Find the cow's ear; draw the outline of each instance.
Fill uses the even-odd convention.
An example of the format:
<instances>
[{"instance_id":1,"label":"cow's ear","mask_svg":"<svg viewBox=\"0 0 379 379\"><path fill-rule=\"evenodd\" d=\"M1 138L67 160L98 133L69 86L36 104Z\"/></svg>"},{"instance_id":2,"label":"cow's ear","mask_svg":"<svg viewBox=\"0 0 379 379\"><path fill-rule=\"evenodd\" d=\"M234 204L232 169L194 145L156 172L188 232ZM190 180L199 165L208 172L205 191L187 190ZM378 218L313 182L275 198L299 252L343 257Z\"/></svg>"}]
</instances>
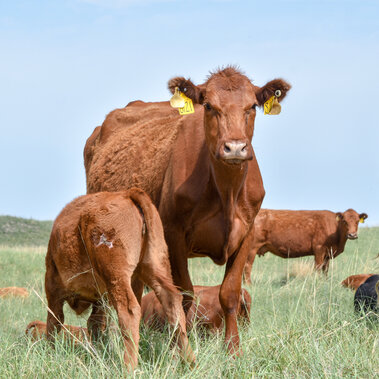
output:
<instances>
[{"instance_id":1,"label":"cow's ear","mask_svg":"<svg viewBox=\"0 0 379 379\"><path fill-rule=\"evenodd\" d=\"M291 89L291 85L282 79L274 79L266 84L265 86L261 87L257 87L256 94L257 99L260 106L263 106L265 102L271 98L272 96L276 96L279 102L283 100L287 93Z\"/></svg>"},{"instance_id":2,"label":"cow's ear","mask_svg":"<svg viewBox=\"0 0 379 379\"><path fill-rule=\"evenodd\" d=\"M202 104L204 99L204 90L202 86L196 86L190 79L186 79L183 77L176 77L169 80L168 84L168 88L173 95L177 86L179 91L183 93L195 103Z\"/></svg>"},{"instance_id":3,"label":"cow's ear","mask_svg":"<svg viewBox=\"0 0 379 379\"><path fill-rule=\"evenodd\" d=\"M358 220L362 223L364 223L364 220L367 219L368 215L366 213L362 213L359 215L359 219L361 220Z\"/></svg>"},{"instance_id":4,"label":"cow's ear","mask_svg":"<svg viewBox=\"0 0 379 379\"><path fill-rule=\"evenodd\" d=\"M338 221L342 220L343 216L341 212L337 212L336 215L336 220Z\"/></svg>"}]
</instances>

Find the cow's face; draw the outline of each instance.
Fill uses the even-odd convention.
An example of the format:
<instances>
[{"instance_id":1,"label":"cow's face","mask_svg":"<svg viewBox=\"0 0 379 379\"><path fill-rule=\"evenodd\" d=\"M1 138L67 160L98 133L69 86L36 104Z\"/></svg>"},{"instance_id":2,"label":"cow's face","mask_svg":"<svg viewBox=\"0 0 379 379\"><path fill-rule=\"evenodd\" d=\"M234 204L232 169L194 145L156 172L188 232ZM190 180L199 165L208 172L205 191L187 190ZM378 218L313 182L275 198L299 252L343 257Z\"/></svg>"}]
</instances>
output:
<instances>
[{"instance_id":1,"label":"cow's face","mask_svg":"<svg viewBox=\"0 0 379 379\"><path fill-rule=\"evenodd\" d=\"M196 86L189 80L182 78L172 78L169 83L169 88L173 94L176 87L195 102L204 106L204 125L206 141L211 155L216 159L231 165L238 165L247 160L252 160L253 152L251 144L257 107L261 107L276 91L280 90L279 102L283 99L290 88L289 84L280 79L274 80L261 87L254 86L247 77L234 68L228 67L210 75L206 83Z\"/></svg>"},{"instance_id":2,"label":"cow's face","mask_svg":"<svg viewBox=\"0 0 379 379\"><path fill-rule=\"evenodd\" d=\"M358 239L358 226L359 222L363 222L368 217L366 213L359 214L352 209L348 209L348 210L342 213L336 213L336 218L339 223L342 233L349 239Z\"/></svg>"}]
</instances>

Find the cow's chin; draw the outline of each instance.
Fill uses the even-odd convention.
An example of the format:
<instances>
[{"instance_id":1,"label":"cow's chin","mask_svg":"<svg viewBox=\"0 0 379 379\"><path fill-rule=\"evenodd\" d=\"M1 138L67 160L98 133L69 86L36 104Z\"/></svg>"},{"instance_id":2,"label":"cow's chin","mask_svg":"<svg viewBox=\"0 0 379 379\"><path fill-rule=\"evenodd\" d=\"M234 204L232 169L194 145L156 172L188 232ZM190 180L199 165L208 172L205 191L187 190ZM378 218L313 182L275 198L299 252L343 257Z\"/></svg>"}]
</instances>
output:
<instances>
[{"instance_id":1,"label":"cow's chin","mask_svg":"<svg viewBox=\"0 0 379 379\"><path fill-rule=\"evenodd\" d=\"M223 159L223 162L228 165L234 166L238 166L242 164L243 162L247 162L246 161L245 159Z\"/></svg>"},{"instance_id":2,"label":"cow's chin","mask_svg":"<svg viewBox=\"0 0 379 379\"><path fill-rule=\"evenodd\" d=\"M347 239L352 240L354 240L358 239L358 236L349 236L348 234Z\"/></svg>"}]
</instances>

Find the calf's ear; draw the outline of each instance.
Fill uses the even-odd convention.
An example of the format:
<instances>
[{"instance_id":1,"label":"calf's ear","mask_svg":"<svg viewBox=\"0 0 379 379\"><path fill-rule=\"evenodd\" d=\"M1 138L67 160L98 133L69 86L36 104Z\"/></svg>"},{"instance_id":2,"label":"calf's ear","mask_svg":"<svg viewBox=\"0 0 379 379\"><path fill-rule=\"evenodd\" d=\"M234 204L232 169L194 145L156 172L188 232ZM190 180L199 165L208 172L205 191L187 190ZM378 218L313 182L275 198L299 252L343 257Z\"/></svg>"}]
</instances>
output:
<instances>
[{"instance_id":1,"label":"calf's ear","mask_svg":"<svg viewBox=\"0 0 379 379\"><path fill-rule=\"evenodd\" d=\"M360 221L359 219L359 221L362 223L364 223L364 220L369 216L365 213L361 213L359 216Z\"/></svg>"},{"instance_id":2,"label":"calf's ear","mask_svg":"<svg viewBox=\"0 0 379 379\"><path fill-rule=\"evenodd\" d=\"M342 220L343 216L341 212L337 212L336 215L336 220L338 221Z\"/></svg>"},{"instance_id":3,"label":"calf's ear","mask_svg":"<svg viewBox=\"0 0 379 379\"><path fill-rule=\"evenodd\" d=\"M279 102L283 100L287 93L291 89L291 85L282 79L274 79L262 87L256 87L256 95L259 105L263 106L265 102L271 98L272 96L276 96Z\"/></svg>"},{"instance_id":4,"label":"calf's ear","mask_svg":"<svg viewBox=\"0 0 379 379\"><path fill-rule=\"evenodd\" d=\"M176 77L169 80L168 85L168 89L173 95L177 86L179 91L183 93L195 103L202 104L204 99L204 89L200 86L196 86L190 79L186 79L183 77Z\"/></svg>"}]
</instances>

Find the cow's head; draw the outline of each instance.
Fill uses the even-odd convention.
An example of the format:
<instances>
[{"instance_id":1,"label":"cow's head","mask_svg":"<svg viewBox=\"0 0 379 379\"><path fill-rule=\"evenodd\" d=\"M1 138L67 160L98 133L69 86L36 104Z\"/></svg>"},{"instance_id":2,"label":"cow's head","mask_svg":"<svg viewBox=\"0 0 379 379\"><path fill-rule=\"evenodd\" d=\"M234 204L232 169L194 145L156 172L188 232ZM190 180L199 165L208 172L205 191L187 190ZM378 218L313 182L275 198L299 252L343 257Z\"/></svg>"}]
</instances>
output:
<instances>
[{"instance_id":1,"label":"cow's head","mask_svg":"<svg viewBox=\"0 0 379 379\"><path fill-rule=\"evenodd\" d=\"M346 238L351 239L357 239L358 237L357 230L358 232L358 223L361 222L363 223L366 218L369 216L365 213L358 214L354 209L349 209L342 213L340 212L336 213L336 218L339 224L341 231Z\"/></svg>"},{"instance_id":2,"label":"cow's head","mask_svg":"<svg viewBox=\"0 0 379 379\"><path fill-rule=\"evenodd\" d=\"M263 87L254 86L249 78L233 67L228 67L210 74L207 81L201 85L194 85L190 79L179 77L171 79L167 85L173 94L176 87L194 102L204 106L204 124L206 140L211 156L228 164L236 165L253 158L253 153L251 142L254 130L254 125L257 107L262 107L266 101L277 93L279 101L283 100L291 86L281 78L269 82Z\"/></svg>"}]
</instances>

